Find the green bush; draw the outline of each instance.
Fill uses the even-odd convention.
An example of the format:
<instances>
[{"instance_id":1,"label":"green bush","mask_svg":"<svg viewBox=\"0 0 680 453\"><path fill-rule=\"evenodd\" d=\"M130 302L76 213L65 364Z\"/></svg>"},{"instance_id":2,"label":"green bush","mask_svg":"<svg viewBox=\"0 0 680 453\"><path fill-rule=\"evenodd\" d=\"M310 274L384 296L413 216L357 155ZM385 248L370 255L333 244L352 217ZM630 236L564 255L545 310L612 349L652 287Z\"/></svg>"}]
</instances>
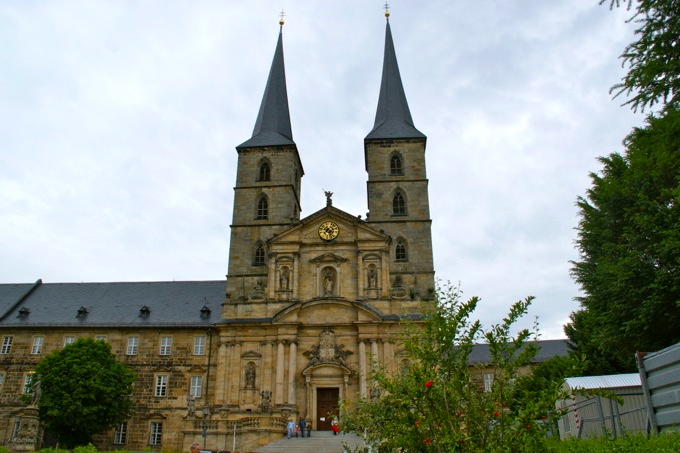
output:
<instances>
[{"instance_id":1,"label":"green bush","mask_svg":"<svg viewBox=\"0 0 680 453\"><path fill-rule=\"evenodd\" d=\"M532 299L515 302L502 322L485 330L478 321L470 321L479 299L473 298L466 302L461 300L459 290L450 286L438 291L432 312L423 321L405 326L406 334L403 340L403 358L409 361L410 366L395 374L379 369L370 376L371 396L343 409L341 423L349 429L360 433L380 452L537 452L546 451L545 434L561 414L553 409L559 395L559 386L547 386L524 400L516 399L521 393L516 392L518 370L532 361L538 349L526 342L537 337L537 325L530 329L517 329L514 325L527 311ZM489 344L492 367L496 370L491 391L485 392L470 380L472 374L468 360L474 344L481 340Z\"/></svg>"},{"instance_id":2,"label":"green bush","mask_svg":"<svg viewBox=\"0 0 680 453\"><path fill-rule=\"evenodd\" d=\"M98 453L97 449L92 443L88 443L88 445L75 447L72 451L72 453Z\"/></svg>"},{"instance_id":3,"label":"green bush","mask_svg":"<svg viewBox=\"0 0 680 453\"><path fill-rule=\"evenodd\" d=\"M680 432L666 433L656 436L647 437L641 434L625 436L614 439L603 438L591 439L571 439L562 441L556 440L550 440L548 443L550 450L556 453L620 453L624 452L643 453L675 453L680 452Z\"/></svg>"}]
</instances>

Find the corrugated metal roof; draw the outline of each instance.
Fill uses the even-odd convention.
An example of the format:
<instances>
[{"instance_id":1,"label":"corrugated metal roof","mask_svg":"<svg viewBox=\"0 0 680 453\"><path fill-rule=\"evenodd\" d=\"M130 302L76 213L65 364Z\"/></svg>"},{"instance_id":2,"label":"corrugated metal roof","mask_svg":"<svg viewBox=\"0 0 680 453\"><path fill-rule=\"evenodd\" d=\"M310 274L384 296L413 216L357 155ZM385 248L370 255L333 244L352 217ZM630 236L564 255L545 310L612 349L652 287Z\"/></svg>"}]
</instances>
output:
<instances>
[{"instance_id":1,"label":"corrugated metal roof","mask_svg":"<svg viewBox=\"0 0 680 453\"><path fill-rule=\"evenodd\" d=\"M625 387L633 387L641 385L640 377L638 373L631 373L627 374L609 375L574 377L566 378L565 383L572 389L620 388Z\"/></svg>"}]
</instances>

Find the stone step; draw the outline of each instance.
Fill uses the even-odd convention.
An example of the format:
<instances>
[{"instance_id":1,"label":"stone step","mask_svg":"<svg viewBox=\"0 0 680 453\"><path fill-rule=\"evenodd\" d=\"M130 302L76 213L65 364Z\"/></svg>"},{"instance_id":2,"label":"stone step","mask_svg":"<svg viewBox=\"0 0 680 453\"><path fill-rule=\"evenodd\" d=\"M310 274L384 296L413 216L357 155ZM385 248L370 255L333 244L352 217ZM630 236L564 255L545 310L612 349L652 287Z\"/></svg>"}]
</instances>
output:
<instances>
[{"instance_id":1,"label":"stone step","mask_svg":"<svg viewBox=\"0 0 680 453\"><path fill-rule=\"evenodd\" d=\"M347 451L352 453L357 446L364 446L363 440L355 434L351 433L341 433L335 435L330 431L312 431L311 437L300 438L282 439L257 448L251 451L251 453L341 453L344 451L343 442L349 447Z\"/></svg>"}]
</instances>

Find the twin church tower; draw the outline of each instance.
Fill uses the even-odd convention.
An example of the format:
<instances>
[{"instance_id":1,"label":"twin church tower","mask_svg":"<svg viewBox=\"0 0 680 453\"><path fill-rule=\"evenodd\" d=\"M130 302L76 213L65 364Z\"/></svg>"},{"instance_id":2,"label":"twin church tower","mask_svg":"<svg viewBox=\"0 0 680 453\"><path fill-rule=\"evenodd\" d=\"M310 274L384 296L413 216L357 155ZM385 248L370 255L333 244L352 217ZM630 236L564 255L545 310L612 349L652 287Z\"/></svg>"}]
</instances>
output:
<instances>
[{"instance_id":1,"label":"twin church tower","mask_svg":"<svg viewBox=\"0 0 680 453\"><path fill-rule=\"evenodd\" d=\"M288 106L282 37L280 33L261 105L251 139L237 146L238 164L231 233L227 295L224 318L264 318L273 316L292 302L303 304L317 300L359 302L368 304L385 316L407 312L416 306L410 302L417 299L429 299L433 296L434 276L425 154L426 137L414 126L400 76L389 21L386 30L383 70L375 123L364 140L365 169L368 175L367 185L368 213L365 220L332 207L332 193L326 191L326 207L301 220L301 182L304 172L301 156L293 137Z\"/></svg>"}]
</instances>

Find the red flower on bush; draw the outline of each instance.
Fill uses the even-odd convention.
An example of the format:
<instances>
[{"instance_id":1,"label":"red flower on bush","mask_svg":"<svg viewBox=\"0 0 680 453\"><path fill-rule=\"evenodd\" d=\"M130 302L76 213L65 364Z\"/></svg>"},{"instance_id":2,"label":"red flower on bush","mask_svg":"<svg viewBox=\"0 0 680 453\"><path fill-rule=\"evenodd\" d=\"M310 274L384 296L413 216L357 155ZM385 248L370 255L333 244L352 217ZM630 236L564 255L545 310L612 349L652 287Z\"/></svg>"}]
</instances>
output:
<instances>
[{"instance_id":1,"label":"red flower on bush","mask_svg":"<svg viewBox=\"0 0 680 453\"><path fill-rule=\"evenodd\" d=\"M420 426L421 424L421 422L420 421L416 421L415 424L416 426Z\"/></svg>"},{"instance_id":2,"label":"red flower on bush","mask_svg":"<svg viewBox=\"0 0 680 453\"><path fill-rule=\"evenodd\" d=\"M431 382L433 381L427 381L425 384L426 387L429 388L431 387L433 383Z\"/></svg>"},{"instance_id":3,"label":"red flower on bush","mask_svg":"<svg viewBox=\"0 0 680 453\"><path fill-rule=\"evenodd\" d=\"M527 430L530 430L532 426L529 424L527 424L526 427Z\"/></svg>"},{"instance_id":4,"label":"red flower on bush","mask_svg":"<svg viewBox=\"0 0 680 453\"><path fill-rule=\"evenodd\" d=\"M500 413L497 409L495 412L494 410L493 416L496 417L500 417Z\"/></svg>"},{"instance_id":5,"label":"red flower on bush","mask_svg":"<svg viewBox=\"0 0 680 453\"><path fill-rule=\"evenodd\" d=\"M429 438L425 438L427 439L424 439L424 443L428 445L429 445L431 444L431 440Z\"/></svg>"}]
</instances>

